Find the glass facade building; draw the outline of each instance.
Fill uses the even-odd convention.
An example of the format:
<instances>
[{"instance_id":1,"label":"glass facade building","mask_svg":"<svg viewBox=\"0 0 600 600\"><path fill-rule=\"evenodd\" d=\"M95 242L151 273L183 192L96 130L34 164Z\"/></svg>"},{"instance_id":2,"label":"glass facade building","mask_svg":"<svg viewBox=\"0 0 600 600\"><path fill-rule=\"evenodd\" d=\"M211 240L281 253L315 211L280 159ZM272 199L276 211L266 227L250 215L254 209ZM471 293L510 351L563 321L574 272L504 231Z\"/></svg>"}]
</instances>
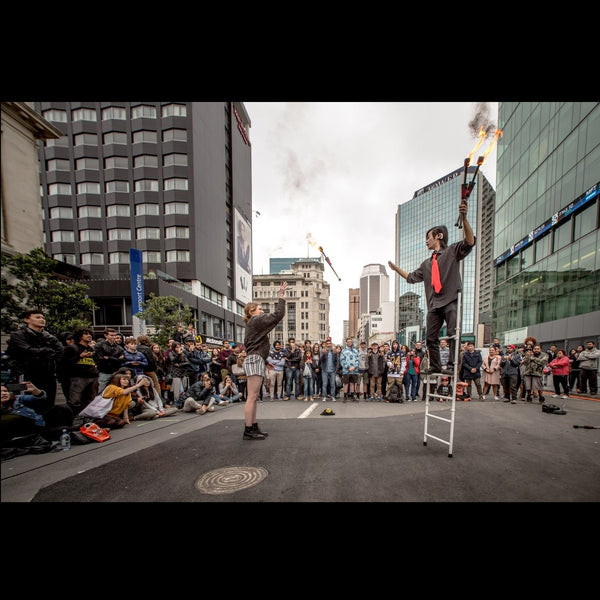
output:
<instances>
[{"instance_id":1,"label":"glass facade building","mask_svg":"<svg viewBox=\"0 0 600 600\"><path fill-rule=\"evenodd\" d=\"M503 132L502 142L498 146L494 257L493 332L503 343L519 343L530 334L545 346L552 343L569 348L589 339L597 341L600 334L600 194L600 103L592 102L499 102L498 126Z\"/></svg>"},{"instance_id":2,"label":"glass facade building","mask_svg":"<svg viewBox=\"0 0 600 600\"><path fill-rule=\"evenodd\" d=\"M426 232L434 226L445 225L448 231L448 245L460 240L464 231L455 226L457 220L463 180L464 166L415 192L411 200L398 206L396 217L396 264L409 273L419 267L429 254L425 244ZM482 267L482 256L486 256L486 249L491 247L493 236L493 226L481 227L482 221L494 205L494 190L480 170L476 176L473 190L469 199L470 208L468 218L477 239L475 248L463 262L463 307L461 329L463 339L484 343L484 332L480 330L479 325L485 326L480 317L481 306L488 306L493 281ZM423 284L409 284L401 277L395 276L396 328L401 344L406 337L403 332L419 327L418 339L424 340L427 309ZM473 179L475 167L470 166L467 175L467 183Z\"/></svg>"}]
</instances>

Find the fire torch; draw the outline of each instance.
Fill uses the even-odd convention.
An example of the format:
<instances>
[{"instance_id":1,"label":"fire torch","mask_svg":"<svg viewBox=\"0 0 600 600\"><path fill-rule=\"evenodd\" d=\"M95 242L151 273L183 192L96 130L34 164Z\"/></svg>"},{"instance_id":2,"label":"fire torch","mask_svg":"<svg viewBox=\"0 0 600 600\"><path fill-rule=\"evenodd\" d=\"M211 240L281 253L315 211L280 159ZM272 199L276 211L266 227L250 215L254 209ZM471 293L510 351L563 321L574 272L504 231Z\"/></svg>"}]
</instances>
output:
<instances>
[{"instance_id":1,"label":"fire torch","mask_svg":"<svg viewBox=\"0 0 600 600\"><path fill-rule=\"evenodd\" d=\"M321 253L326 261L329 265L334 273L338 278L339 281L341 281L341 279L333 267L330 260L325 254L323 249L320 245L318 248L318 249Z\"/></svg>"},{"instance_id":2,"label":"fire torch","mask_svg":"<svg viewBox=\"0 0 600 600\"><path fill-rule=\"evenodd\" d=\"M473 189L478 171L493 148L499 137L503 135L502 131L500 129L496 129L494 139L488 149L477 160L477 166L473 174L472 180L468 183L466 181L469 167L473 156L485 137L485 131L481 127L480 134L480 140L468 156L464 161L463 182L461 185L461 201L467 202ZM455 226L462 230L463 224L463 216L460 212Z\"/></svg>"}]
</instances>

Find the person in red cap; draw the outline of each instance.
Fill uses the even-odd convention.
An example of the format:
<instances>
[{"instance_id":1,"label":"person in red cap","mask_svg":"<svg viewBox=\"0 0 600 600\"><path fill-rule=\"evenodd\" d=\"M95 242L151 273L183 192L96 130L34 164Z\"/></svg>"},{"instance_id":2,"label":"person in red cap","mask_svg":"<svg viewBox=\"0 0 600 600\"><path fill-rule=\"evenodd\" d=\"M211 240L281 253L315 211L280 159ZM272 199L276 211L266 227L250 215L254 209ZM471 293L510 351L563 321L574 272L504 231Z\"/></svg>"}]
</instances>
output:
<instances>
[{"instance_id":1,"label":"person in red cap","mask_svg":"<svg viewBox=\"0 0 600 600\"><path fill-rule=\"evenodd\" d=\"M423 282L427 305L426 328L426 343L430 364L428 373L441 373L441 366L438 337L444 322L446 323L448 337L456 334L458 292L463 288L458 264L471 252L476 240L467 218L467 202L462 200L459 208L464 230L464 240L448 245L448 232L446 226L439 226L429 229L426 234L426 245L428 250L434 252L417 269L409 273L388 260L389 267L411 284ZM447 370L454 370L455 340L450 338L450 353Z\"/></svg>"},{"instance_id":2,"label":"person in red cap","mask_svg":"<svg viewBox=\"0 0 600 600\"><path fill-rule=\"evenodd\" d=\"M500 365L500 381L504 394L504 402L510 402L515 404L517 399L518 389L517 385L519 368L522 360L521 354L516 349L514 345L508 343L505 354L501 356Z\"/></svg>"}]
</instances>

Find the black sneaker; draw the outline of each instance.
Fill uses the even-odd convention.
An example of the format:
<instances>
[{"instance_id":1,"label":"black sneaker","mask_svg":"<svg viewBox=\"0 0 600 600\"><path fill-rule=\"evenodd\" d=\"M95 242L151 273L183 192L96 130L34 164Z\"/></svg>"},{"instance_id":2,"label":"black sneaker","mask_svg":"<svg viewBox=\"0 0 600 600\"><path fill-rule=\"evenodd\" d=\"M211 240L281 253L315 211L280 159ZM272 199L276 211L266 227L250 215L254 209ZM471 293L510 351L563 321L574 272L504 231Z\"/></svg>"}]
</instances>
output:
<instances>
[{"instance_id":1,"label":"black sneaker","mask_svg":"<svg viewBox=\"0 0 600 600\"><path fill-rule=\"evenodd\" d=\"M245 427L243 435L243 440L262 440L266 439L265 435L260 432L253 429L249 429Z\"/></svg>"}]
</instances>

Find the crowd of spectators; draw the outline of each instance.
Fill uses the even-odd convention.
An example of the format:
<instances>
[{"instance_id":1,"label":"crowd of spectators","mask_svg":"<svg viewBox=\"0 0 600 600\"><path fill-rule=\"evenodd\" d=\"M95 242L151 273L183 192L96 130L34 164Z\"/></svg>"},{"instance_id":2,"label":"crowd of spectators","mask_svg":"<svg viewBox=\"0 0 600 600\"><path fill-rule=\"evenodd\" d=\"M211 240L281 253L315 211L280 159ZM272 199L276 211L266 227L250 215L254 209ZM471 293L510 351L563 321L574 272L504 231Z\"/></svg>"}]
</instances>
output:
<instances>
[{"instance_id":1,"label":"crowd of spectators","mask_svg":"<svg viewBox=\"0 0 600 600\"><path fill-rule=\"evenodd\" d=\"M11 335L3 357L2 414L2 445L17 437L33 433L57 441L63 428L74 430L83 422L80 413L101 396L114 399L110 411L101 417L93 417L94 422L108 429L124 427L132 421L156 419L174 414L179 410L201 414L238 402L244 402L246 397L245 352L243 345L224 341L221 347L209 348L191 326L179 326L164 349L145 335L124 338L117 330L107 328L99 339L94 339L91 329L83 328L56 336L46 330L43 312L32 310L23 315L23 327ZM314 344L307 339L299 346L293 337L285 343L274 341L266 362L267 372L258 401L270 400L329 401L407 402L424 400L427 388L442 400L452 396L454 372L449 367L449 348L445 338L440 341L441 374L431 375L428 368L428 353L420 341L411 349L394 341L381 344L361 342L357 348L349 337L344 345L333 345L331 338ZM485 356L469 341L460 348L456 399L470 401L474 387L479 400L493 399L508 402L543 400L544 389L552 385L555 398L567 398L572 392L597 394L597 375L600 352L592 341L567 351L553 345L546 351L531 336L517 346L510 344L502 347L496 339ZM66 403L55 402L59 383Z\"/></svg>"}]
</instances>

